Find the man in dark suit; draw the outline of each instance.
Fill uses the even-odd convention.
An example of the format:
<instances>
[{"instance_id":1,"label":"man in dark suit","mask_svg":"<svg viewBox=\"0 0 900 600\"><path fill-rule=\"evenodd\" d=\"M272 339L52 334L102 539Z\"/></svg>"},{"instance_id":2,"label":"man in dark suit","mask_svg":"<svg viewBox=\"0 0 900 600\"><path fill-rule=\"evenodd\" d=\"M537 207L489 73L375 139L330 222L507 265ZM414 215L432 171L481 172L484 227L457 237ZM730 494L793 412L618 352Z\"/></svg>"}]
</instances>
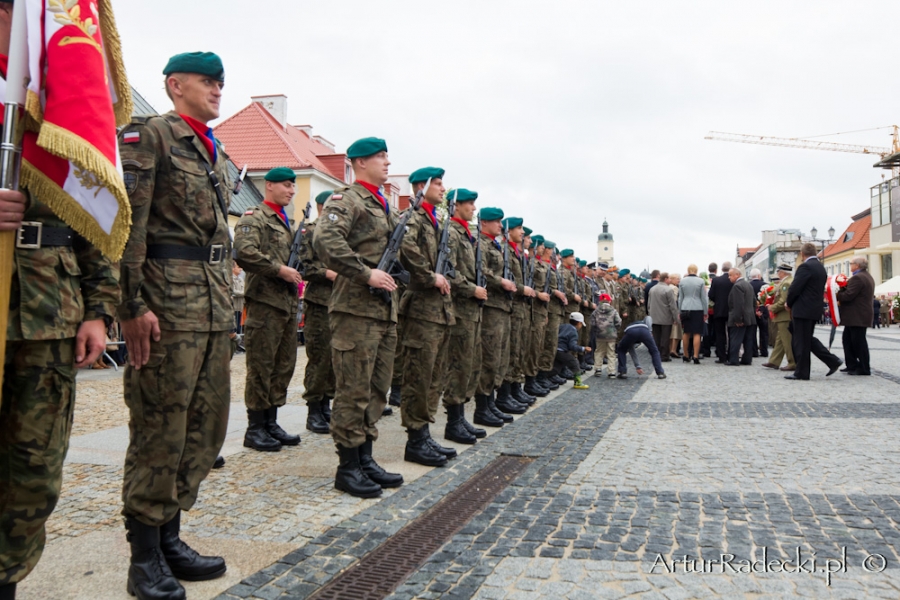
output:
<instances>
[{"instance_id":1,"label":"man in dark suit","mask_svg":"<svg viewBox=\"0 0 900 600\"><path fill-rule=\"evenodd\" d=\"M758 306L756 310L756 323L758 331L758 340L754 335L753 346L753 356L768 357L768 341L769 337L768 332L769 322L768 324L769 312L762 302L758 302ZM759 269L752 269L750 273L750 284L754 292L754 296L758 301L760 290L768 285L762 278Z\"/></svg>"},{"instance_id":2,"label":"man in dark suit","mask_svg":"<svg viewBox=\"0 0 900 600\"><path fill-rule=\"evenodd\" d=\"M722 264L722 275L712 279L708 295L710 301L714 303L713 324L715 335L715 342L717 363L723 363L727 362L728 345L727 341L728 299L733 285L728 274L731 267L730 261Z\"/></svg>"},{"instance_id":3,"label":"man in dark suit","mask_svg":"<svg viewBox=\"0 0 900 600\"><path fill-rule=\"evenodd\" d=\"M727 323L728 331L728 360L726 364L732 366L752 364L752 345L755 334L755 305L753 291L749 282L743 278L740 269L732 268L728 273L732 287L729 294ZM739 364L740 351L743 346L743 356Z\"/></svg>"},{"instance_id":4,"label":"man in dark suit","mask_svg":"<svg viewBox=\"0 0 900 600\"><path fill-rule=\"evenodd\" d=\"M822 302L827 276L826 270L816 257L816 246L812 243L804 243L801 248L801 263L797 269L788 293L786 305L791 311L792 325L792 344L796 367L795 372L784 378L796 380L808 380L810 376L811 353L821 360L829 367L828 376L836 372L843 363L841 359L828 351L822 343L814 335L814 328L822 313Z\"/></svg>"},{"instance_id":5,"label":"man in dark suit","mask_svg":"<svg viewBox=\"0 0 900 600\"><path fill-rule=\"evenodd\" d=\"M660 279L660 271L655 269L651 273L651 280L645 285L644 292L645 309L649 315L649 307L650 305L649 294L653 287L659 283Z\"/></svg>"},{"instance_id":6,"label":"man in dark suit","mask_svg":"<svg viewBox=\"0 0 900 600\"><path fill-rule=\"evenodd\" d=\"M874 309L871 299L874 295L875 282L867 270L868 263L866 257L855 257L849 262L853 274L848 281L846 286L837 293L840 308L841 324L844 328L842 338L846 367L845 372L849 375L871 375L869 360L870 356L866 338L866 331L877 315Z\"/></svg>"}]
</instances>

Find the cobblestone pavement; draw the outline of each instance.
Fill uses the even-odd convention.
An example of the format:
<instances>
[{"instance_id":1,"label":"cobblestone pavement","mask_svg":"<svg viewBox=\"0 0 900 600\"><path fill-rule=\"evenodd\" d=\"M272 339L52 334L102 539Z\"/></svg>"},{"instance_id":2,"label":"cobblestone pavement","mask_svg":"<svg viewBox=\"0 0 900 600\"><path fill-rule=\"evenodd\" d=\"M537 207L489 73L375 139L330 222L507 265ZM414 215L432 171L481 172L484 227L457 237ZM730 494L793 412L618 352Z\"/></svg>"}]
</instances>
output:
<instances>
[{"instance_id":1,"label":"cobblestone pavement","mask_svg":"<svg viewBox=\"0 0 900 600\"><path fill-rule=\"evenodd\" d=\"M305 599L504 453L534 457L528 468L394 591L390 598L772 598L900 598L900 485L895 474L900 451L896 419L900 418L900 329L869 331L874 377L860 378L837 374L825 379L825 366L814 359L811 382L785 381L781 372L763 369L759 358L752 366L733 368L705 361L700 365L665 362L668 379L588 377L589 391L569 391L543 401L523 417L465 451L445 469L418 470L416 479L378 500L359 501L334 492L328 470L290 460L289 467L258 453L241 452L228 461L234 470L211 475L185 527L192 540L234 544L248 553L269 543L268 553L227 588L189 584L189 597ZM121 528L117 518L120 467L103 465L68 465L65 498L50 523L55 542ZM304 435L305 458L330 446L329 439ZM73 594L29 597L86 597ZM834 350L841 355L839 332ZM817 333L827 341L827 329Z\"/></svg>"}]
</instances>

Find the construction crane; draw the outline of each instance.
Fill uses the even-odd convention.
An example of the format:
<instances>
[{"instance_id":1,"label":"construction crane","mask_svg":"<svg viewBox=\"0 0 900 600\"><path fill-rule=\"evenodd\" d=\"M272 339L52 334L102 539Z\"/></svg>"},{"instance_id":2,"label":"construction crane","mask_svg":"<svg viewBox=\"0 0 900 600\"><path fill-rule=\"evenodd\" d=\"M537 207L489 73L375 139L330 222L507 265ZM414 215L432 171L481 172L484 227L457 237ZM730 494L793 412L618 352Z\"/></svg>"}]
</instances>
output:
<instances>
[{"instance_id":1,"label":"construction crane","mask_svg":"<svg viewBox=\"0 0 900 600\"><path fill-rule=\"evenodd\" d=\"M892 147L885 147L847 144L814 140L809 138L822 136L810 136L806 138L788 138L710 131L704 139L711 140L807 149L878 155L882 160L874 166L885 168L891 168L895 177L900 176L900 127L893 125L888 127L892 128ZM881 127L868 130L857 130L860 131L868 131L887 128ZM856 131L841 133L856 133Z\"/></svg>"}]
</instances>

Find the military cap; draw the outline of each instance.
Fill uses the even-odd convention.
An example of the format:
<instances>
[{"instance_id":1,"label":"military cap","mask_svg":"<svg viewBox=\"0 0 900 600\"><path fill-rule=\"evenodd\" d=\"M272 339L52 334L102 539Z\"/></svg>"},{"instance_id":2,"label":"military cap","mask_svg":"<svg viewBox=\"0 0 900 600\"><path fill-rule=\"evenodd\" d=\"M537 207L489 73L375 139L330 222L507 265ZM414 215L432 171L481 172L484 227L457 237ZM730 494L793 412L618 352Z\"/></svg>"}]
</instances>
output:
<instances>
[{"instance_id":1,"label":"military cap","mask_svg":"<svg viewBox=\"0 0 900 600\"><path fill-rule=\"evenodd\" d=\"M479 215L482 221L495 221L503 219L504 215L503 210L499 208L491 207L486 207L481 209Z\"/></svg>"},{"instance_id":2,"label":"military cap","mask_svg":"<svg viewBox=\"0 0 900 600\"><path fill-rule=\"evenodd\" d=\"M614 265L610 265L608 268L608 271L613 272L618 272L618 267Z\"/></svg>"},{"instance_id":3,"label":"military cap","mask_svg":"<svg viewBox=\"0 0 900 600\"><path fill-rule=\"evenodd\" d=\"M548 240L544 240L543 243L544 247L552 250L556 248L556 246L555 242Z\"/></svg>"},{"instance_id":4,"label":"military cap","mask_svg":"<svg viewBox=\"0 0 900 600\"><path fill-rule=\"evenodd\" d=\"M533 245L536 247L539 246L544 245L545 241L543 236L541 235L533 235L532 238Z\"/></svg>"},{"instance_id":5,"label":"military cap","mask_svg":"<svg viewBox=\"0 0 900 600\"><path fill-rule=\"evenodd\" d=\"M503 224L505 225L510 229L514 229L523 225L523 219L518 217L509 217L505 219Z\"/></svg>"},{"instance_id":6,"label":"military cap","mask_svg":"<svg viewBox=\"0 0 900 600\"><path fill-rule=\"evenodd\" d=\"M619 278L623 278L631 273L629 269L625 268L618 271L619 275Z\"/></svg>"},{"instance_id":7,"label":"military cap","mask_svg":"<svg viewBox=\"0 0 900 600\"><path fill-rule=\"evenodd\" d=\"M605 270L609 269L609 264L606 262L598 262L597 265L597 267L603 270Z\"/></svg>"},{"instance_id":8,"label":"military cap","mask_svg":"<svg viewBox=\"0 0 900 600\"><path fill-rule=\"evenodd\" d=\"M173 73L193 73L210 76L219 81L224 81L224 68L220 57L214 53L208 52L191 52L178 54L170 58L162 73L167 76Z\"/></svg>"},{"instance_id":9,"label":"military cap","mask_svg":"<svg viewBox=\"0 0 900 600\"><path fill-rule=\"evenodd\" d=\"M334 193L333 189L332 190L324 191L319 194L315 197L315 202L320 205L325 203Z\"/></svg>"},{"instance_id":10,"label":"military cap","mask_svg":"<svg viewBox=\"0 0 900 600\"><path fill-rule=\"evenodd\" d=\"M778 265L776 270L791 273L793 270L792 266L783 263L779 265Z\"/></svg>"},{"instance_id":11,"label":"military cap","mask_svg":"<svg viewBox=\"0 0 900 600\"><path fill-rule=\"evenodd\" d=\"M533 230L527 227L523 227L524 232L525 236L531 236L533 232Z\"/></svg>"},{"instance_id":12,"label":"military cap","mask_svg":"<svg viewBox=\"0 0 900 600\"><path fill-rule=\"evenodd\" d=\"M578 260L578 265L579 267L583 267L587 266L587 262L584 260Z\"/></svg>"},{"instance_id":13,"label":"military cap","mask_svg":"<svg viewBox=\"0 0 900 600\"><path fill-rule=\"evenodd\" d=\"M367 137L356 141L347 149L347 157L351 159L371 156L383 151L387 153L387 146L385 140L375 137Z\"/></svg>"},{"instance_id":14,"label":"military cap","mask_svg":"<svg viewBox=\"0 0 900 600\"><path fill-rule=\"evenodd\" d=\"M574 255L574 251L571 249L563 249L560 253L560 257L566 258Z\"/></svg>"},{"instance_id":15,"label":"military cap","mask_svg":"<svg viewBox=\"0 0 900 600\"><path fill-rule=\"evenodd\" d=\"M264 177L265 181L273 182L294 181L296 180L296 175L293 170L286 167L276 167L267 172Z\"/></svg>"},{"instance_id":16,"label":"military cap","mask_svg":"<svg viewBox=\"0 0 900 600\"><path fill-rule=\"evenodd\" d=\"M435 167L424 167L413 172L409 177L409 182L413 184L427 181L430 179L442 179L446 170Z\"/></svg>"},{"instance_id":17,"label":"military cap","mask_svg":"<svg viewBox=\"0 0 900 600\"><path fill-rule=\"evenodd\" d=\"M458 203L474 201L478 198L478 193L464 188L457 188L448 191L447 198L453 198L455 193L455 202Z\"/></svg>"}]
</instances>

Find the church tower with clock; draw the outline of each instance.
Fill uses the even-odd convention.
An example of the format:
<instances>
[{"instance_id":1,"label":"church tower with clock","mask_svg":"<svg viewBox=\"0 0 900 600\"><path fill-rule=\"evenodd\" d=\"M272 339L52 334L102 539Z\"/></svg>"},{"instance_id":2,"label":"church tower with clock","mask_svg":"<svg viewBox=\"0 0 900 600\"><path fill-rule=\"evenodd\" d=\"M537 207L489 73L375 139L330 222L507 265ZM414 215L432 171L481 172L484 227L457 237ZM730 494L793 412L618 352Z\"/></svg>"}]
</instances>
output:
<instances>
[{"instance_id":1,"label":"church tower with clock","mask_svg":"<svg viewBox=\"0 0 900 600\"><path fill-rule=\"evenodd\" d=\"M614 259L614 244L613 235L609 231L608 223L605 219L602 226L604 231L598 236L597 247L597 258L598 262L606 262L613 265Z\"/></svg>"}]
</instances>

